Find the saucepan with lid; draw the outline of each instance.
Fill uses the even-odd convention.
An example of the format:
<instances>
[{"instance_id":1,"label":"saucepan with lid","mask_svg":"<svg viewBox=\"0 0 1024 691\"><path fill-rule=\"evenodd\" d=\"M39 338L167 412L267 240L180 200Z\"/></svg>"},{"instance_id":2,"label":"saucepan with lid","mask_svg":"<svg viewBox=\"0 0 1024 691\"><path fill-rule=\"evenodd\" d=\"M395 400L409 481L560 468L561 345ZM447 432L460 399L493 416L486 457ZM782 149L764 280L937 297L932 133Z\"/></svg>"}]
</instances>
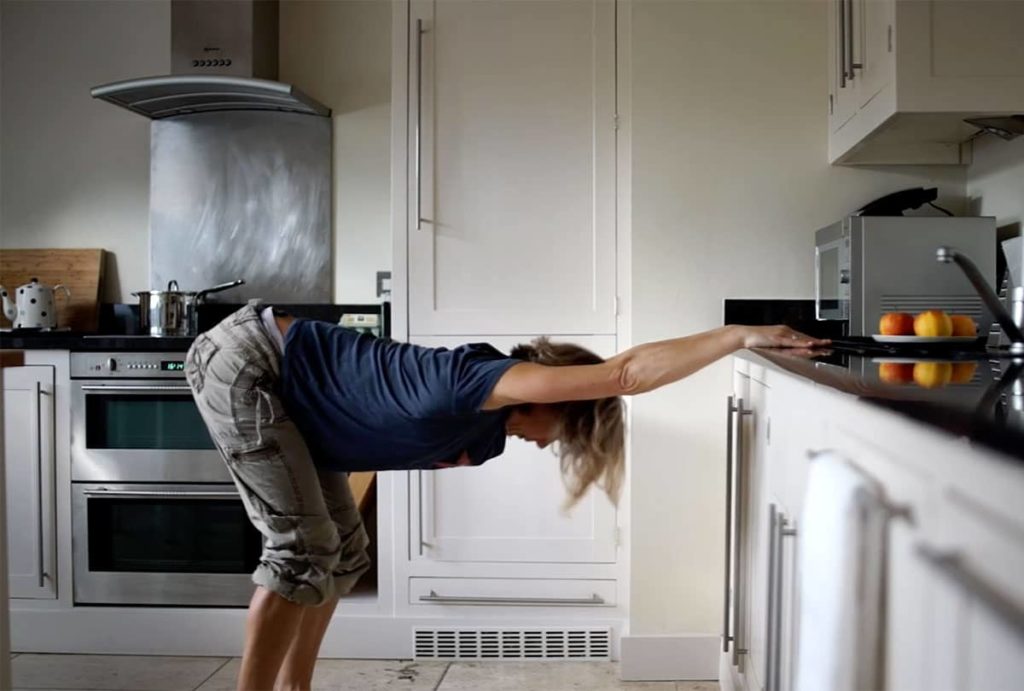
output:
<instances>
[{"instance_id":1,"label":"saucepan with lid","mask_svg":"<svg viewBox=\"0 0 1024 691\"><path fill-rule=\"evenodd\" d=\"M131 294L139 298L139 310L140 328L152 336L195 336L198 332L198 306L204 302L207 295L243 285L245 280L236 280L198 291L180 291L176 280L169 281L167 290L142 291Z\"/></svg>"}]
</instances>

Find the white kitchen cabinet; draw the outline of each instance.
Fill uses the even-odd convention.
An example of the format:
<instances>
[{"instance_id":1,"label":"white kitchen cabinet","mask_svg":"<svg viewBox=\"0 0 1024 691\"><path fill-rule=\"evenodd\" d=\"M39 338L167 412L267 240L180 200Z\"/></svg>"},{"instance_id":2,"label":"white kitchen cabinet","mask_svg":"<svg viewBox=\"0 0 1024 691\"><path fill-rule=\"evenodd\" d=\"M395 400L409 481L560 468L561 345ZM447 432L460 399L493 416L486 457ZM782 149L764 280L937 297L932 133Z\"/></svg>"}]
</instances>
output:
<instances>
[{"instance_id":1,"label":"white kitchen cabinet","mask_svg":"<svg viewBox=\"0 0 1024 691\"><path fill-rule=\"evenodd\" d=\"M53 367L40 365L5 369L3 378L4 452L6 478L7 532L9 583L10 598L52 599L57 597L56 568L55 415L55 373Z\"/></svg>"},{"instance_id":2,"label":"white kitchen cabinet","mask_svg":"<svg viewBox=\"0 0 1024 691\"><path fill-rule=\"evenodd\" d=\"M934 617L918 633L923 637L931 634L930 646L933 657L929 666L931 690L953 686L950 680L956 680L956 688L1002 691L1017 689L1024 678L1024 584L1019 576L1024 572L1024 517L1017 506L988 507L957 487L948 488L939 507L936 530L915 544L915 556L921 577L913 586L926 590L932 599L928 606Z\"/></svg>"},{"instance_id":3,"label":"white kitchen cabinet","mask_svg":"<svg viewBox=\"0 0 1024 691\"><path fill-rule=\"evenodd\" d=\"M616 295L615 152L615 3L602 0L528 0L513 2L490 0L412 0L409 18L408 127L402 145L408 152L408 196L395 207L407 211L409 335L562 333L566 334L615 334Z\"/></svg>"},{"instance_id":4,"label":"white kitchen cabinet","mask_svg":"<svg viewBox=\"0 0 1024 691\"><path fill-rule=\"evenodd\" d=\"M855 164L969 164L970 150L962 145L977 129L963 122L963 118L1005 115L1024 112L1024 43L1020 42L1019 27L1024 25L1024 4L1016 0L830 0L828 16L829 44L829 162Z\"/></svg>"},{"instance_id":5,"label":"white kitchen cabinet","mask_svg":"<svg viewBox=\"0 0 1024 691\"><path fill-rule=\"evenodd\" d=\"M615 563L617 555L616 509L601 491L593 488L568 514L561 511L566 495L560 475L559 460L552 449L540 450L532 443L510 438L503 454L477 467L410 472L410 558L415 562ZM507 353L517 343L528 342L531 337L413 337L413 343L433 347L485 341ZM607 358L615 353L614 336L556 338L580 344Z\"/></svg>"}]
</instances>

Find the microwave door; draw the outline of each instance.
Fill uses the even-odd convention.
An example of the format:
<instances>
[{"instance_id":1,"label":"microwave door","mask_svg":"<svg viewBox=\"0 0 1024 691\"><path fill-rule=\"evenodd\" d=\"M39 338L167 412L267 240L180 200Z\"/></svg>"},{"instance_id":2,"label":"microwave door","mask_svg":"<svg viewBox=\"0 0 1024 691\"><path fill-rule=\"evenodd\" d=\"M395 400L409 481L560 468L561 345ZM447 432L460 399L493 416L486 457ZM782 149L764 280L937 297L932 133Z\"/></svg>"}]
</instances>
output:
<instances>
[{"instance_id":1,"label":"microwave door","mask_svg":"<svg viewBox=\"0 0 1024 691\"><path fill-rule=\"evenodd\" d=\"M815 248L815 296L816 318L821 321L828 320L840 320L844 318L841 301L842 249L842 239L840 239Z\"/></svg>"}]
</instances>

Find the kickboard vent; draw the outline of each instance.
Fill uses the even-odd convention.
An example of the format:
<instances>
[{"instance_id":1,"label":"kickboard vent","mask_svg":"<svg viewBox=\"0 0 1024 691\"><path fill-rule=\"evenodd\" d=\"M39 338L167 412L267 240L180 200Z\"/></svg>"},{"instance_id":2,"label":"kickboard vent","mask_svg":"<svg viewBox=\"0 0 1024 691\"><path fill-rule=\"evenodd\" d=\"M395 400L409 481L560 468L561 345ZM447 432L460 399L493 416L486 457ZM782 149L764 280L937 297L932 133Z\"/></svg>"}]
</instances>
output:
<instances>
[{"instance_id":1,"label":"kickboard vent","mask_svg":"<svg viewBox=\"0 0 1024 691\"><path fill-rule=\"evenodd\" d=\"M415 659L490 660L578 660L611 661L611 628L416 628L413 630L414 640Z\"/></svg>"}]
</instances>

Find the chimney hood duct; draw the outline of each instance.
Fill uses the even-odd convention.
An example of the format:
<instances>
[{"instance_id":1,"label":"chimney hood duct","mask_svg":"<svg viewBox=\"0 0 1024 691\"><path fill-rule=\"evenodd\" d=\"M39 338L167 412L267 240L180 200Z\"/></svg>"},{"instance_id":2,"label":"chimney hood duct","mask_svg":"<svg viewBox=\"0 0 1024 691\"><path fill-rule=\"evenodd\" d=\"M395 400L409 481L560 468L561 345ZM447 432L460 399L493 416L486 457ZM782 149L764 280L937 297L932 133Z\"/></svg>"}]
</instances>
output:
<instances>
[{"instance_id":1,"label":"chimney hood duct","mask_svg":"<svg viewBox=\"0 0 1024 691\"><path fill-rule=\"evenodd\" d=\"M330 109L292 86L277 81L278 15L278 0L171 0L171 75L132 79L95 87L91 91L92 96L153 119L203 112L261 110L330 116Z\"/></svg>"}]
</instances>

